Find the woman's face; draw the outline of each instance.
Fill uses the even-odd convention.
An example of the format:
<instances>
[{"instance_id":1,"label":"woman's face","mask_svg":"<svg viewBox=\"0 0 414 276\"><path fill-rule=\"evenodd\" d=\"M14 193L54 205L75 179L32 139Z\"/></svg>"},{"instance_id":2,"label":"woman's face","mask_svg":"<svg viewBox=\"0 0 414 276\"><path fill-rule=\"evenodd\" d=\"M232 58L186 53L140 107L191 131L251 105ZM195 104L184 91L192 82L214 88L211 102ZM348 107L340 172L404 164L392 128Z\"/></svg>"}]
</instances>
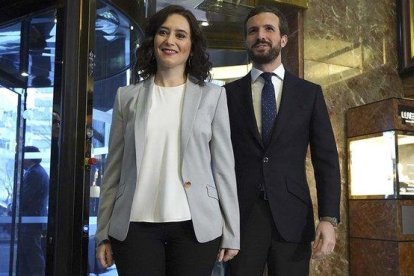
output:
<instances>
[{"instance_id":1,"label":"woman's face","mask_svg":"<svg viewBox=\"0 0 414 276\"><path fill-rule=\"evenodd\" d=\"M177 70L182 70L184 72L187 60L191 52L191 33L190 26L186 18L178 14L171 14L159 28L154 38L154 51L157 62L157 66L158 70L172 69Z\"/></svg>"}]
</instances>

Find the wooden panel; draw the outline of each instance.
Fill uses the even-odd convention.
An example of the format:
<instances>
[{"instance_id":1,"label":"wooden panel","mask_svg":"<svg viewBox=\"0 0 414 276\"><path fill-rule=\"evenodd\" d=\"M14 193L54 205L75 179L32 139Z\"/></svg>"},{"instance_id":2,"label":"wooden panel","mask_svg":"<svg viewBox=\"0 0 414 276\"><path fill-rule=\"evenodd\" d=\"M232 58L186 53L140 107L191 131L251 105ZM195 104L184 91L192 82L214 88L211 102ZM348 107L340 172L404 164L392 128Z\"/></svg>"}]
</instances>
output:
<instances>
[{"instance_id":1,"label":"wooden panel","mask_svg":"<svg viewBox=\"0 0 414 276\"><path fill-rule=\"evenodd\" d=\"M364 276L368 275L383 276L395 275L404 276L409 276L413 275L414 267L414 242L403 242L383 241L363 239L351 238L350 241L350 275L355 276Z\"/></svg>"},{"instance_id":2,"label":"wooden panel","mask_svg":"<svg viewBox=\"0 0 414 276\"><path fill-rule=\"evenodd\" d=\"M398 241L414 241L414 234L403 234L402 227L402 223L401 206L414 206L414 200L391 200L349 200L349 233L350 237L376 239Z\"/></svg>"},{"instance_id":3,"label":"wooden panel","mask_svg":"<svg viewBox=\"0 0 414 276\"><path fill-rule=\"evenodd\" d=\"M403 123L398 111L398 107L401 105L412 107L414 107L414 101L409 99L393 98L387 99L349 109L346 115L347 125L346 133L348 138L377 133L389 130L397 130L414 131L414 126L410 124L405 124Z\"/></svg>"},{"instance_id":4,"label":"wooden panel","mask_svg":"<svg viewBox=\"0 0 414 276\"><path fill-rule=\"evenodd\" d=\"M405 242L399 244L399 250L400 262L399 266L400 270L400 275L407 276L412 276L414 273L414 243L410 242L407 243Z\"/></svg>"},{"instance_id":5,"label":"wooden panel","mask_svg":"<svg viewBox=\"0 0 414 276\"><path fill-rule=\"evenodd\" d=\"M350 237L380 239L393 240L397 240L397 205L395 200L349 200L349 233Z\"/></svg>"},{"instance_id":6,"label":"wooden panel","mask_svg":"<svg viewBox=\"0 0 414 276\"><path fill-rule=\"evenodd\" d=\"M399 275L399 253L398 242L372 240L351 238L350 241L350 275L355 276L365 276L369 275L382 276Z\"/></svg>"}]
</instances>

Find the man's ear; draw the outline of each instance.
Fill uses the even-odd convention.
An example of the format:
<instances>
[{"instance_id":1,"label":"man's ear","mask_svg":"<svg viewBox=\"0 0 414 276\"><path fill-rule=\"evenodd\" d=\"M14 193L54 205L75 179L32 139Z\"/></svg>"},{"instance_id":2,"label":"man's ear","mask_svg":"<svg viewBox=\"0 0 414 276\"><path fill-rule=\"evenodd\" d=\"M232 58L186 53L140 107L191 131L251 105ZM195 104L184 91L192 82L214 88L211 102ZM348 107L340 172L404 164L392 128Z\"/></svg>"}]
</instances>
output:
<instances>
[{"instance_id":1,"label":"man's ear","mask_svg":"<svg viewBox=\"0 0 414 276\"><path fill-rule=\"evenodd\" d=\"M288 42L288 37L287 35L283 35L281 38L281 46L282 48L286 46Z\"/></svg>"}]
</instances>

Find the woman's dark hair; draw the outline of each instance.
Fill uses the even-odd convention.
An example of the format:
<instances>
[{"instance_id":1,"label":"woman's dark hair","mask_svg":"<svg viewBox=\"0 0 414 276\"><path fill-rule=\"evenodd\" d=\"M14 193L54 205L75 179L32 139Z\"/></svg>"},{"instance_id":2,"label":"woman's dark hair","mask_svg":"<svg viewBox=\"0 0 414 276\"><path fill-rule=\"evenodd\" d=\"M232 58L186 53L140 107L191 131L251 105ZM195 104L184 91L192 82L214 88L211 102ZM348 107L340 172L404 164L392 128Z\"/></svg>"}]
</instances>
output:
<instances>
[{"instance_id":1,"label":"woman's dark hair","mask_svg":"<svg viewBox=\"0 0 414 276\"><path fill-rule=\"evenodd\" d=\"M136 53L136 62L133 69L137 77L137 82L141 79L147 79L157 72L157 64L154 52L154 37L161 26L167 19L170 15L177 14L186 18L189 24L191 33L191 53L189 59L186 64L185 73L191 75L195 82L203 86L205 80L210 77L210 71L212 64L209 60L209 56L207 52L207 45L206 40L202 32L194 15L188 10L178 5L169 5L156 13L151 17L145 30L145 37L142 43Z\"/></svg>"},{"instance_id":2,"label":"woman's dark hair","mask_svg":"<svg viewBox=\"0 0 414 276\"><path fill-rule=\"evenodd\" d=\"M247 33L247 28L246 30L247 22L251 17L263 13L272 13L276 15L279 19L279 28L280 34L281 36L285 35L288 36L289 30L288 26L288 22L285 16L280 10L275 7L271 6L255 6L249 13L246 18L244 22L244 30L245 36Z\"/></svg>"}]
</instances>

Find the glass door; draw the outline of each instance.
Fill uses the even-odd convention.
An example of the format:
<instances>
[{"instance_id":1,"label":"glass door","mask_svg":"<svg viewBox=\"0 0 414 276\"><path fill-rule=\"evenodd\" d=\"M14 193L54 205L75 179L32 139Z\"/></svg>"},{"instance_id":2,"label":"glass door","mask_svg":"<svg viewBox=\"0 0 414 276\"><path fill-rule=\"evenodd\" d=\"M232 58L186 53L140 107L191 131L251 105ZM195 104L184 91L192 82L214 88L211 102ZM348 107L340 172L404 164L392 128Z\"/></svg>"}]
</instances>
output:
<instances>
[{"instance_id":1,"label":"glass door","mask_svg":"<svg viewBox=\"0 0 414 276\"><path fill-rule=\"evenodd\" d=\"M46 270L46 247L49 206L49 189L51 184L49 180L51 159L52 132L55 132L57 127L56 120L57 116L53 114L53 104L56 25L55 10L29 15L14 22L0 27L0 210L0 275L44 275Z\"/></svg>"},{"instance_id":2,"label":"glass door","mask_svg":"<svg viewBox=\"0 0 414 276\"><path fill-rule=\"evenodd\" d=\"M16 139L20 134L19 128L20 116L20 112L21 94L13 91L0 85L0 95L2 99L0 102L0 275L7 275L13 268L15 264L15 257L17 247L15 229L16 216L13 215L16 213L16 208L13 208L15 201L15 192L21 170L18 166L19 157L16 153L17 143Z\"/></svg>"},{"instance_id":3,"label":"glass door","mask_svg":"<svg viewBox=\"0 0 414 276\"><path fill-rule=\"evenodd\" d=\"M87 111L92 114L92 120L91 129L87 130L90 138L89 144L91 149L91 158L87 170L89 174L89 233L88 256L88 271L89 275L117 275L116 269L115 265L107 269L103 269L99 264L95 257L95 248L96 246L94 238L96 230L96 225L101 181L103 176L108 149L109 133L111 125L112 115L112 110L116 92L119 87L131 84L131 69L134 52L142 37L142 32L139 26L130 19L118 8L106 2L97 0L96 5L95 38L94 75L93 73L94 84L92 104L92 110Z\"/></svg>"}]
</instances>

